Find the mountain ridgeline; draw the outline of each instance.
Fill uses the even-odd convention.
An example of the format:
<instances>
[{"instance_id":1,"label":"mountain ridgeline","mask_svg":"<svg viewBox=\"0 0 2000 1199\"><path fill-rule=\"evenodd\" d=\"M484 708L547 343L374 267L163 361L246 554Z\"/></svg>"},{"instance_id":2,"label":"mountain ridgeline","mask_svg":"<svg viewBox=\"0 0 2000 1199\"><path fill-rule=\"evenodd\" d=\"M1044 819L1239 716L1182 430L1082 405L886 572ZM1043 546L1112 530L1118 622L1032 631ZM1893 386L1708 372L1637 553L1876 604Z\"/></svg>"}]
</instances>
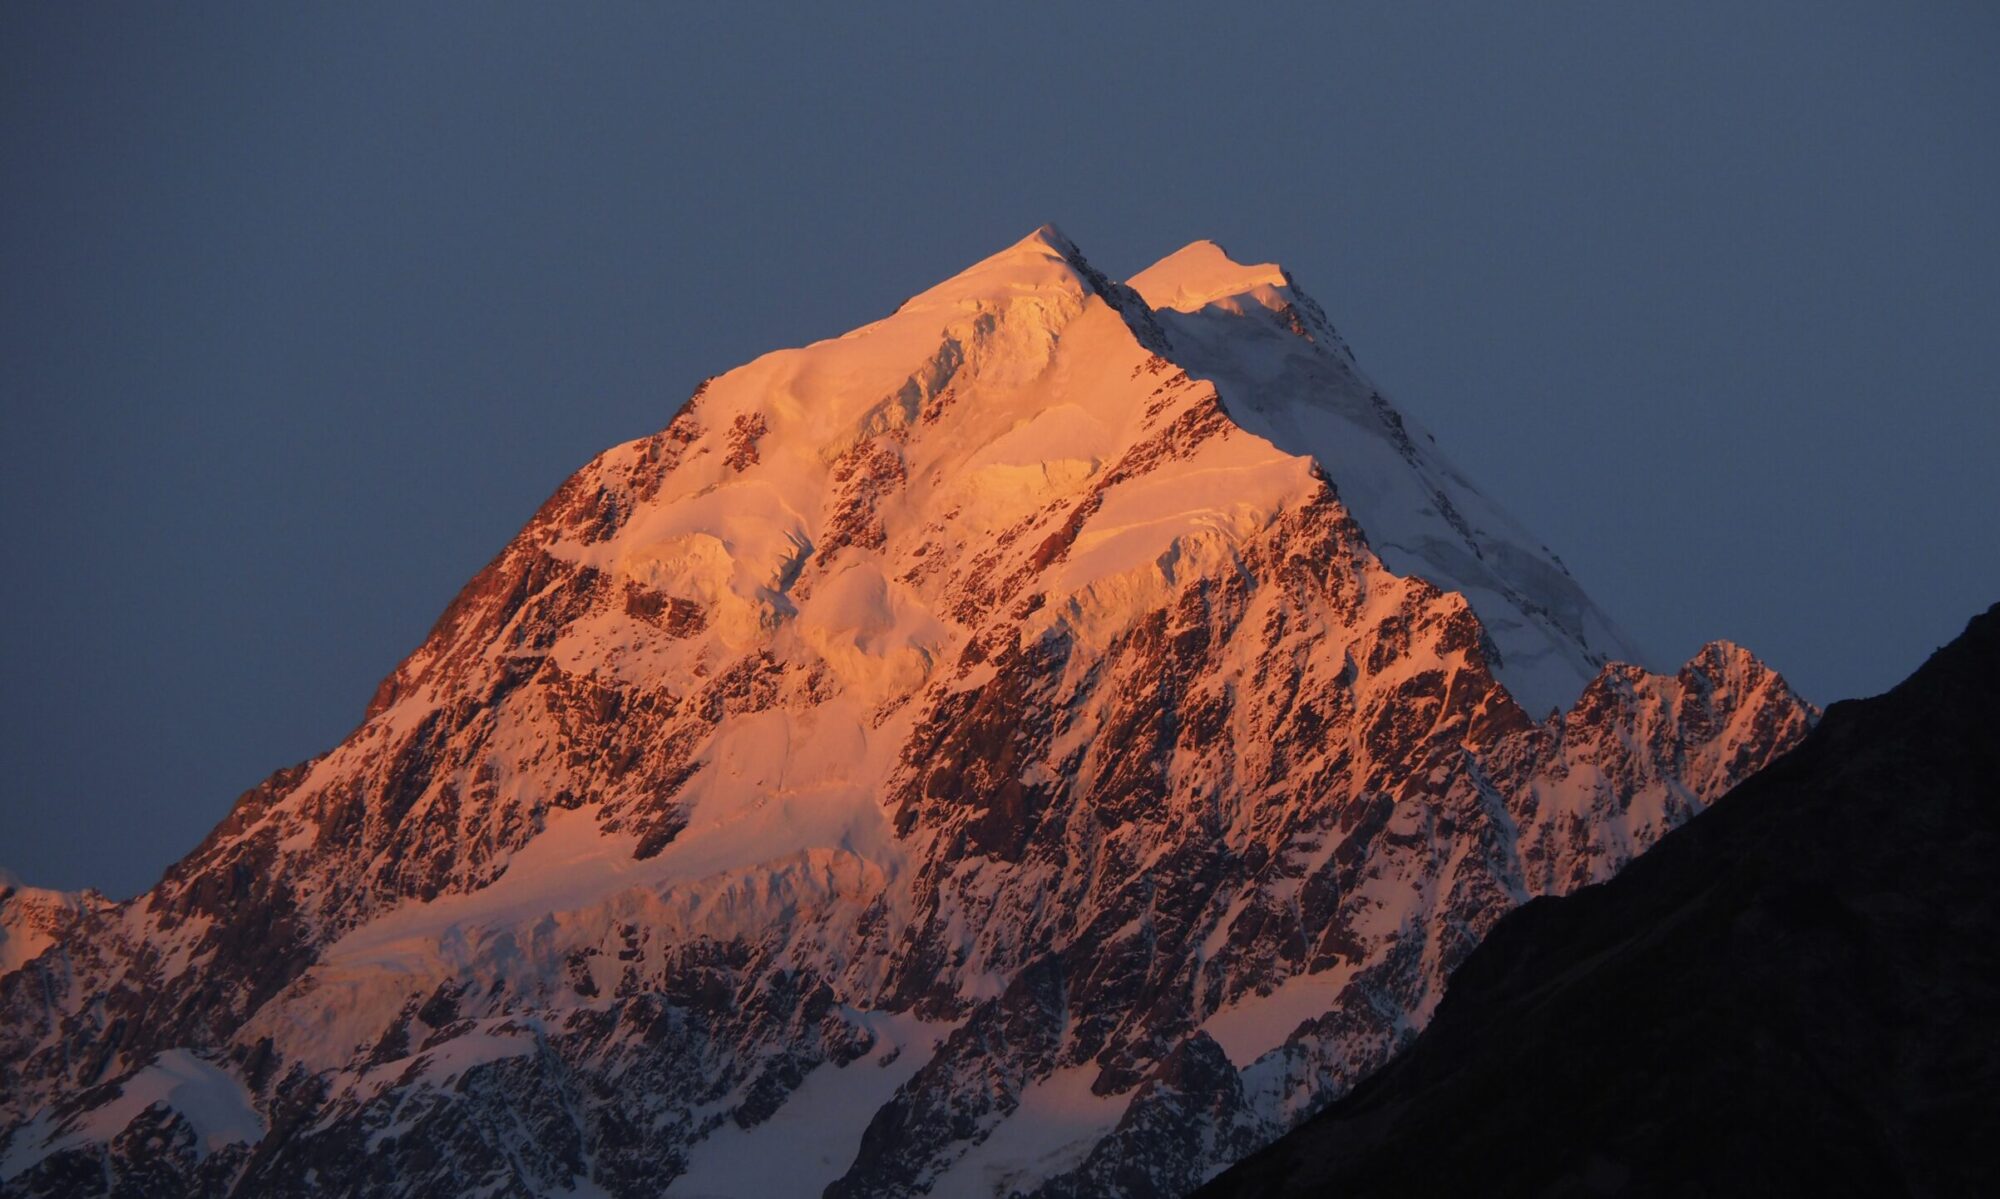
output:
<instances>
[{"instance_id":1,"label":"mountain ridgeline","mask_svg":"<svg viewBox=\"0 0 2000 1199\"><path fill-rule=\"evenodd\" d=\"M1818 714L1748 652L1718 641L1672 673L1653 673L1549 551L1496 507L1363 374L1322 310L1277 266L1240 264L1203 241L1118 284L1048 227L840 338L768 355L704 383L657 434L608 450L566 482L383 683L358 730L325 755L272 775L152 890L124 904L70 903L0 982L0 1181L11 1194L1179 1195L1295 1126L1411 1044L1472 947L1513 907L1600 881L1805 736Z\"/></svg>"}]
</instances>

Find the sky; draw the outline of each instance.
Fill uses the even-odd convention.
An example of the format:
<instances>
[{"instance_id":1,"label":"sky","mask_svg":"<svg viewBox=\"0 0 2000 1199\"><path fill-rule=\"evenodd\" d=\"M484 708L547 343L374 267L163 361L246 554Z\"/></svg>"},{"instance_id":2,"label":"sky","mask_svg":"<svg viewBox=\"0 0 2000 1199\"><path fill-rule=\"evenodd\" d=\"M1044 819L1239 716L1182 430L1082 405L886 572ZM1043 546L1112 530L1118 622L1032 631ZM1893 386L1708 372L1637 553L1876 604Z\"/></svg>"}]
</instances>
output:
<instances>
[{"instance_id":1,"label":"sky","mask_svg":"<svg viewBox=\"0 0 2000 1199\"><path fill-rule=\"evenodd\" d=\"M1045 5L8 5L0 9L0 499L9 568L0 595L0 862L34 883L130 895L150 885L267 773L332 747L451 597L568 474L604 447L657 430L699 380L768 350L838 334L1052 220L1115 278L1204 236L1246 261L1279 260L1326 309L1372 375L1482 487L1559 553L1588 591L1666 668L1718 637L1749 645L1818 703L1887 689L2000 594L2000 418L1994 383L2000 286L2000 8L1908 0L1881 4Z\"/></svg>"}]
</instances>

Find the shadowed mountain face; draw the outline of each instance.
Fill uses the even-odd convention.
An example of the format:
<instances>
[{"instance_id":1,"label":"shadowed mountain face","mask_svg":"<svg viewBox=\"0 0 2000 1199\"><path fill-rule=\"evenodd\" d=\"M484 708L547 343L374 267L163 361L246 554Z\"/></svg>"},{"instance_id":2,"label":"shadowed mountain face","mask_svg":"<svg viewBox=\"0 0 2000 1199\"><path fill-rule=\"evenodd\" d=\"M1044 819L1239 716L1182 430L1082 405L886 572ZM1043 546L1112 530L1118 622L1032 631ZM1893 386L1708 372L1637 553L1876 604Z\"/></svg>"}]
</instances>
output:
<instances>
[{"instance_id":1,"label":"shadowed mountain face","mask_svg":"<svg viewBox=\"0 0 2000 1199\"><path fill-rule=\"evenodd\" d=\"M1994 607L1890 694L1834 706L1799 749L1744 783L1604 885L1530 904L1504 919L1455 974L1431 1026L1404 1055L1313 1120L1213 1181L1203 1197L1444 1195L1749 1194L1971 1195L2000 1193L2000 877L2000 607Z\"/></svg>"}]
</instances>

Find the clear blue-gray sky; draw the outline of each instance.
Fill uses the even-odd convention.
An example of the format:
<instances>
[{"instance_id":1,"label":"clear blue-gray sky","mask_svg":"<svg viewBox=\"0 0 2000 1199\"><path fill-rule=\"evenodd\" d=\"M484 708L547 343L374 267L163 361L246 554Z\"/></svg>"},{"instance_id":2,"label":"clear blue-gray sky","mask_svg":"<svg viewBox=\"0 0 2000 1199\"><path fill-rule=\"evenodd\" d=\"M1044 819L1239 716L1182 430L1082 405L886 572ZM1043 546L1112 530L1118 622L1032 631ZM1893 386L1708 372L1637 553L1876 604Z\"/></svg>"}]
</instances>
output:
<instances>
[{"instance_id":1,"label":"clear blue-gray sky","mask_svg":"<svg viewBox=\"0 0 2000 1199\"><path fill-rule=\"evenodd\" d=\"M1989 4L1420 5L293 5L9 4L0 13L0 487L8 563L0 600L0 862L41 884L141 890L267 772L331 746L452 595L569 472L602 447L655 430L699 379L768 349L842 332L1037 226L1054 220L1107 272L1123 276L1197 236L1288 265L1348 335L1364 365L1497 498L1560 553L1585 585L1664 664L1719 636L1747 643L1820 702L1888 687L2000 592L1995 348L2000 322L2000 10Z\"/></svg>"}]
</instances>

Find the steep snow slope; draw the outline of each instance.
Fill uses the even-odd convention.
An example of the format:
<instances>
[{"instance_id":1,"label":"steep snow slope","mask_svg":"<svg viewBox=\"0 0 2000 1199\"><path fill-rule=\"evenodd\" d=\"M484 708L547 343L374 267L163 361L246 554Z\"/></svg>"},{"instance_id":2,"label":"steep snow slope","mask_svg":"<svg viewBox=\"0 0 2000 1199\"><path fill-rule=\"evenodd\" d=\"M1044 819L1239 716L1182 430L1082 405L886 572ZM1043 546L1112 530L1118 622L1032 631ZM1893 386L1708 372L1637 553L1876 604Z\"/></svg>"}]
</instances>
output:
<instances>
[{"instance_id":1,"label":"steep snow slope","mask_svg":"<svg viewBox=\"0 0 2000 1199\"><path fill-rule=\"evenodd\" d=\"M1568 705L1599 668L1611 660L1648 664L1581 590L1558 559L1475 488L1438 450L1433 436L1394 408L1362 373L1321 309L1275 264L1246 267L1233 263L1214 242L1189 245L1133 278L1131 285L1155 307L1189 373L1216 383L1244 428L1322 465L1387 567L1463 595L1475 608L1490 638L1489 659L1503 685L1532 713L1543 714Z\"/></svg>"},{"instance_id":2,"label":"steep snow slope","mask_svg":"<svg viewBox=\"0 0 2000 1199\"><path fill-rule=\"evenodd\" d=\"M610 450L568 480L381 687L360 729L327 755L271 777L149 895L92 916L0 986L0 1115L8 1185L29 1194L148 1171L258 1194L448 1192L750 1193L775 1184L765 1145L804 1127L817 1135L785 1180L842 1195L1180 1192L1326 1102L1415 1033L1451 968L1501 913L1530 896L1599 879L1803 733L1812 711L1743 650L1716 644L1672 677L1605 661L1618 639L1558 566L1481 498L1361 378L1322 314L1275 268L1243 268L1201 243L1120 286L1047 228L844 337L768 355L706 383L659 434ZM252 1152L153 1154L146 1139L51 1142L52 1119L112 1110L120 1080L179 1053L233 1072L270 1128ZM189 1121L165 1108L151 1118L191 1145Z\"/></svg>"}]
</instances>

